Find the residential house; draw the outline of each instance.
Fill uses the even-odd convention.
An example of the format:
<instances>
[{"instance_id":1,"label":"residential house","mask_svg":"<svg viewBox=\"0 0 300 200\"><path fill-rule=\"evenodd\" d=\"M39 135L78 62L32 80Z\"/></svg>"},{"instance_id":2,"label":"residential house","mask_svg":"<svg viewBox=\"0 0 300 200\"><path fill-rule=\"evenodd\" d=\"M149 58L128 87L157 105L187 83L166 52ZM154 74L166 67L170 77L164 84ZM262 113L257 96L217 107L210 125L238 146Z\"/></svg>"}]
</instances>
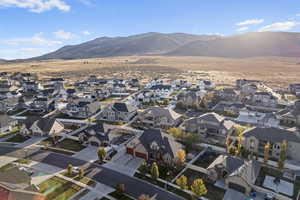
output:
<instances>
[{"instance_id":1,"label":"residential house","mask_svg":"<svg viewBox=\"0 0 300 200\"><path fill-rule=\"evenodd\" d=\"M97 113L101 110L101 106L100 102L89 99L80 98L78 99L70 99L69 102L66 107L62 112L72 117L84 119L92 116Z\"/></svg>"},{"instance_id":2,"label":"residential house","mask_svg":"<svg viewBox=\"0 0 300 200\"><path fill-rule=\"evenodd\" d=\"M222 113L226 113L234 115L238 115L240 111L247 110L247 108L245 104L238 102L230 102L222 101L220 102L211 109L215 112Z\"/></svg>"},{"instance_id":3,"label":"residential house","mask_svg":"<svg viewBox=\"0 0 300 200\"><path fill-rule=\"evenodd\" d=\"M197 89L198 88L202 90L213 90L215 88L215 84L211 81L207 80L202 80L204 81L200 81L197 85Z\"/></svg>"},{"instance_id":4,"label":"residential house","mask_svg":"<svg viewBox=\"0 0 300 200\"><path fill-rule=\"evenodd\" d=\"M233 88L223 88L221 89L217 91L216 90L216 95L220 100L231 101L236 102L234 101L239 101L240 97L240 92Z\"/></svg>"},{"instance_id":5,"label":"residential house","mask_svg":"<svg viewBox=\"0 0 300 200\"><path fill-rule=\"evenodd\" d=\"M295 102L293 108L289 109L285 109L280 111L277 113L279 116L280 122L282 125L289 126L295 126L300 127L300 100L299 100Z\"/></svg>"},{"instance_id":6,"label":"residential house","mask_svg":"<svg viewBox=\"0 0 300 200\"><path fill-rule=\"evenodd\" d=\"M40 119L42 118L38 116L27 116L25 120L20 123L21 125L20 130L20 134L22 134L24 136L29 136L33 133L32 132L31 128L33 124L34 123Z\"/></svg>"},{"instance_id":7,"label":"residential house","mask_svg":"<svg viewBox=\"0 0 300 200\"><path fill-rule=\"evenodd\" d=\"M236 122L245 125L249 125L263 127L278 127L280 122L280 121L276 115L277 114L271 113L265 113L249 110L243 110L239 112L239 116L235 119Z\"/></svg>"},{"instance_id":8,"label":"residential house","mask_svg":"<svg viewBox=\"0 0 300 200\"><path fill-rule=\"evenodd\" d=\"M13 119L7 115L5 114L1 114L0 117L0 133L5 133L3 132L11 131L17 124L17 120Z\"/></svg>"},{"instance_id":9,"label":"residential house","mask_svg":"<svg viewBox=\"0 0 300 200\"><path fill-rule=\"evenodd\" d=\"M158 128L167 129L171 127L175 127L179 125L181 123L182 119L181 120L181 115L169 108L164 108L156 106L154 106L147 109L143 112L139 114L134 124L140 127L147 128Z\"/></svg>"},{"instance_id":10,"label":"residential house","mask_svg":"<svg viewBox=\"0 0 300 200\"><path fill-rule=\"evenodd\" d=\"M47 199L45 195L38 192L38 187L35 187L37 186L31 184L31 179L30 175L27 171L19 169L18 167L13 167L5 171L1 172L0 173L0 199L3 200L42 200Z\"/></svg>"},{"instance_id":11,"label":"residential house","mask_svg":"<svg viewBox=\"0 0 300 200\"><path fill-rule=\"evenodd\" d=\"M236 81L236 88L241 89L243 85L248 84L252 84L252 83L256 84L261 82L258 80L251 80L243 79L239 79L237 80Z\"/></svg>"},{"instance_id":12,"label":"residential house","mask_svg":"<svg viewBox=\"0 0 300 200\"><path fill-rule=\"evenodd\" d=\"M206 96L207 92L205 90L202 90L198 91L190 91L182 92L177 95L177 103L178 107L189 108L193 108L198 109L200 108L202 99Z\"/></svg>"},{"instance_id":13,"label":"residential house","mask_svg":"<svg viewBox=\"0 0 300 200\"><path fill-rule=\"evenodd\" d=\"M277 107L278 103L278 98L271 94L272 93L266 92L255 92L251 97L249 101L246 102L252 105L256 106L273 107L271 108Z\"/></svg>"},{"instance_id":14,"label":"residential house","mask_svg":"<svg viewBox=\"0 0 300 200\"><path fill-rule=\"evenodd\" d=\"M64 130L64 125L60 122L54 118L45 117L47 118L42 118L34 122L30 128L30 135L28 136L54 136L63 132Z\"/></svg>"},{"instance_id":15,"label":"residential house","mask_svg":"<svg viewBox=\"0 0 300 200\"><path fill-rule=\"evenodd\" d=\"M215 113L207 113L197 117L196 117L189 119L184 122L186 132L198 133L206 136L209 135L223 137L225 137L233 131L234 131L234 127L235 123L230 120L227 120L223 117Z\"/></svg>"},{"instance_id":16,"label":"residential house","mask_svg":"<svg viewBox=\"0 0 300 200\"><path fill-rule=\"evenodd\" d=\"M137 108L133 106L126 103L120 102L114 102L113 104L107 107L103 110L99 116L99 119L104 120L115 122L120 121L127 123L128 122L137 114Z\"/></svg>"},{"instance_id":17,"label":"residential house","mask_svg":"<svg viewBox=\"0 0 300 200\"><path fill-rule=\"evenodd\" d=\"M261 166L258 161L252 160L244 160L240 158L231 156L223 155L219 155L214 162L210 164L210 165L207 169L208 173L208 177L214 182L218 180L224 180L225 184L227 187L248 195L250 194L254 187L255 182L259 174Z\"/></svg>"},{"instance_id":18,"label":"residential house","mask_svg":"<svg viewBox=\"0 0 300 200\"><path fill-rule=\"evenodd\" d=\"M96 147L105 146L109 144L109 142L108 131L104 129L104 124L100 123L95 124L91 125L82 131L79 135L79 141L85 145L98 146Z\"/></svg>"},{"instance_id":19,"label":"residential house","mask_svg":"<svg viewBox=\"0 0 300 200\"><path fill-rule=\"evenodd\" d=\"M150 88L148 89L154 92L158 95L163 97L167 97L171 94L173 90L171 85L155 85Z\"/></svg>"},{"instance_id":20,"label":"residential house","mask_svg":"<svg viewBox=\"0 0 300 200\"><path fill-rule=\"evenodd\" d=\"M292 94L296 95L300 94L300 83L295 83L297 84L290 84L288 90L289 88L289 90Z\"/></svg>"},{"instance_id":21,"label":"residential house","mask_svg":"<svg viewBox=\"0 0 300 200\"><path fill-rule=\"evenodd\" d=\"M159 162L169 164L176 162L176 154L178 150L183 149L183 146L179 143L171 136L157 129L149 129L144 131L142 135L136 138L129 142L126 146L126 152L131 155L135 157L141 158L146 160Z\"/></svg>"},{"instance_id":22,"label":"residential house","mask_svg":"<svg viewBox=\"0 0 300 200\"><path fill-rule=\"evenodd\" d=\"M248 83L250 84L245 84L241 86L240 91L241 89L241 94L245 96L252 95L253 95L258 91L258 87L256 83Z\"/></svg>"},{"instance_id":23,"label":"residential house","mask_svg":"<svg viewBox=\"0 0 300 200\"><path fill-rule=\"evenodd\" d=\"M299 155L300 147L300 138L298 133L284 129L272 127L266 128L255 127L244 131L243 136L243 147L249 151L254 152L260 155L264 155L264 148L267 143L270 143L270 157L277 159L279 158L281 145L284 141L287 142L287 150L286 154L288 159L298 161L300 161L300 153Z\"/></svg>"}]
</instances>

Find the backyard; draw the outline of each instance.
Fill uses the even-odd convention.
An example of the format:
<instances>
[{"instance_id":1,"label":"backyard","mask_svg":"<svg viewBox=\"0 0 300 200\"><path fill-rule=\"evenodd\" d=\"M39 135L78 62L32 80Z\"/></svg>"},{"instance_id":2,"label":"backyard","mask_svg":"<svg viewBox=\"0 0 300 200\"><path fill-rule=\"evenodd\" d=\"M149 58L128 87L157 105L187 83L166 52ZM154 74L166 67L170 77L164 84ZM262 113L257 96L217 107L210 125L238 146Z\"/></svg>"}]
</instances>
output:
<instances>
[{"instance_id":1,"label":"backyard","mask_svg":"<svg viewBox=\"0 0 300 200\"><path fill-rule=\"evenodd\" d=\"M54 177L38 185L39 189L40 187L40 192L46 195L46 199L44 200L67 200L78 192L83 188L73 183L58 177Z\"/></svg>"},{"instance_id":2,"label":"backyard","mask_svg":"<svg viewBox=\"0 0 300 200\"><path fill-rule=\"evenodd\" d=\"M193 164L206 169L220 154L216 152L212 151L207 151L201 155Z\"/></svg>"}]
</instances>

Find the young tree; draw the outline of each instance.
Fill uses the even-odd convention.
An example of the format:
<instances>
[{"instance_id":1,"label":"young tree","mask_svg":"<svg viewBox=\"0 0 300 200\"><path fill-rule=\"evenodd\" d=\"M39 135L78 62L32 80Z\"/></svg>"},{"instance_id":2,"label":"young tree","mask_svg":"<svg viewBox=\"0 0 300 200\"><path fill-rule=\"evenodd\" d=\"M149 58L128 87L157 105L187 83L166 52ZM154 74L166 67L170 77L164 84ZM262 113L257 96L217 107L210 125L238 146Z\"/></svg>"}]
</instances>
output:
<instances>
[{"instance_id":1,"label":"young tree","mask_svg":"<svg viewBox=\"0 0 300 200\"><path fill-rule=\"evenodd\" d=\"M78 176L80 179L83 178L84 174L84 170L81 168L80 167Z\"/></svg>"},{"instance_id":2,"label":"young tree","mask_svg":"<svg viewBox=\"0 0 300 200\"><path fill-rule=\"evenodd\" d=\"M102 162L103 162L106 156L106 152L104 148L102 147L100 148L99 148L97 153L98 155L99 161Z\"/></svg>"},{"instance_id":3,"label":"young tree","mask_svg":"<svg viewBox=\"0 0 300 200\"><path fill-rule=\"evenodd\" d=\"M69 164L67 169L67 173L70 177L72 175L73 167L71 164Z\"/></svg>"},{"instance_id":4,"label":"young tree","mask_svg":"<svg viewBox=\"0 0 300 200\"><path fill-rule=\"evenodd\" d=\"M187 177L183 175L181 176L176 180L176 184L183 190L187 189Z\"/></svg>"},{"instance_id":5,"label":"young tree","mask_svg":"<svg viewBox=\"0 0 300 200\"><path fill-rule=\"evenodd\" d=\"M268 162L269 158L270 147L270 143L268 142L269 143L265 144L264 149L264 163L266 164Z\"/></svg>"},{"instance_id":6,"label":"young tree","mask_svg":"<svg viewBox=\"0 0 300 200\"><path fill-rule=\"evenodd\" d=\"M280 146L280 153L278 163L279 170L280 169L282 170L284 167L285 162L286 158L287 144L286 140L285 142L284 140Z\"/></svg>"},{"instance_id":7,"label":"young tree","mask_svg":"<svg viewBox=\"0 0 300 200\"><path fill-rule=\"evenodd\" d=\"M151 200L151 197L148 195L143 194L139 196L138 200Z\"/></svg>"},{"instance_id":8,"label":"young tree","mask_svg":"<svg viewBox=\"0 0 300 200\"><path fill-rule=\"evenodd\" d=\"M117 184L116 187L117 192L122 193L126 192L125 191L125 185L123 184Z\"/></svg>"},{"instance_id":9,"label":"young tree","mask_svg":"<svg viewBox=\"0 0 300 200\"><path fill-rule=\"evenodd\" d=\"M155 178L155 180L159 178L159 171L158 166L156 162L153 162L153 163L151 167L151 175L154 180Z\"/></svg>"},{"instance_id":10,"label":"young tree","mask_svg":"<svg viewBox=\"0 0 300 200\"><path fill-rule=\"evenodd\" d=\"M144 161L139 169L140 173L144 175L148 172L148 170L147 163Z\"/></svg>"},{"instance_id":11,"label":"young tree","mask_svg":"<svg viewBox=\"0 0 300 200\"><path fill-rule=\"evenodd\" d=\"M237 144L236 151L236 155L239 156L241 155L242 143L242 134L241 134L239 135L238 136Z\"/></svg>"},{"instance_id":12,"label":"young tree","mask_svg":"<svg viewBox=\"0 0 300 200\"><path fill-rule=\"evenodd\" d=\"M230 138L231 137L227 136L225 142L226 147L227 151L228 152L229 152L230 144L231 146Z\"/></svg>"},{"instance_id":13,"label":"young tree","mask_svg":"<svg viewBox=\"0 0 300 200\"><path fill-rule=\"evenodd\" d=\"M167 131L169 134L173 136L179 138L180 136L181 138L183 134L181 129L173 127L171 129L170 127Z\"/></svg>"},{"instance_id":14,"label":"young tree","mask_svg":"<svg viewBox=\"0 0 300 200\"><path fill-rule=\"evenodd\" d=\"M179 149L178 151L177 149L176 155L176 159L179 165L185 164L184 163L186 159L186 153L183 149Z\"/></svg>"},{"instance_id":15,"label":"young tree","mask_svg":"<svg viewBox=\"0 0 300 200\"><path fill-rule=\"evenodd\" d=\"M199 198L200 197L206 195L208 191L207 190L205 185L202 179L196 179L193 182L192 186L191 184L191 190L194 194L195 196Z\"/></svg>"}]
</instances>

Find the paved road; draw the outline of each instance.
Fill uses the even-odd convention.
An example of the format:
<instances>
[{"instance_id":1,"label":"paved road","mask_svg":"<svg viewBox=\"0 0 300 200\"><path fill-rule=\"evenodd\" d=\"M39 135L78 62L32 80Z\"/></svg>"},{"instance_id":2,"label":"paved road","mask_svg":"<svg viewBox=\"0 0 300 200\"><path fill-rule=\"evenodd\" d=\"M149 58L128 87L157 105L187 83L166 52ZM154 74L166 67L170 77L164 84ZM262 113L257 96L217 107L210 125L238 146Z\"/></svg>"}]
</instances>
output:
<instances>
[{"instance_id":1,"label":"paved road","mask_svg":"<svg viewBox=\"0 0 300 200\"><path fill-rule=\"evenodd\" d=\"M105 167L99 165L87 163L87 162L63 155L54 153L44 152L39 152L41 153L36 153L31 156L30 159L58 167L63 168L67 168L68 165L71 164L74 166L84 167L88 177L106 185L114 188L119 183L125 184L126 189L126 193L133 197L138 198L142 194L154 195L157 194L157 200L182 200L184 199L172 193L166 191L156 186L150 184L134 177L131 177Z\"/></svg>"}]
</instances>

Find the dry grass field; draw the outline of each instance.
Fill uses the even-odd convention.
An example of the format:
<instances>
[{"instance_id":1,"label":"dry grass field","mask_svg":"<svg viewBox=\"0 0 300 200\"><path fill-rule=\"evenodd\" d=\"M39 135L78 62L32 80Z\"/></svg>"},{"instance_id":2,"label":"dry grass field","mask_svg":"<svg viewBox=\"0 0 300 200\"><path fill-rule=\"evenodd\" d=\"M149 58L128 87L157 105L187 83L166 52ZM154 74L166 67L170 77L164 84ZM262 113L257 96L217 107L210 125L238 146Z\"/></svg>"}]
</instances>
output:
<instances>
[{"instance_id":1,"label":"dry grass field","mask_svg":"<svg viewBox=\"0 0 300 200\"><path fill-rule=\"evenodd\" d=\"M168 79L187 79L194 81L201 79L209 79L214 81L218 84L233 84L236 79L240 78L255 79L262 80L271 86L276 87L286 87L289 83L300 82L300 71L299 58L265 57L261 57L238 59L203 57L173 57L151 56L131 56L129 57L123 57L103 58L76 60L55 60L36 62L8 63L0 65L0 71L7 71L14 72L18 71L25 72L36 72L43 76L62 76L76 80L91 75L96 75L105 78L111 77L134 78L146 79L158 76Z\"/></svg>"}]
</instances>

